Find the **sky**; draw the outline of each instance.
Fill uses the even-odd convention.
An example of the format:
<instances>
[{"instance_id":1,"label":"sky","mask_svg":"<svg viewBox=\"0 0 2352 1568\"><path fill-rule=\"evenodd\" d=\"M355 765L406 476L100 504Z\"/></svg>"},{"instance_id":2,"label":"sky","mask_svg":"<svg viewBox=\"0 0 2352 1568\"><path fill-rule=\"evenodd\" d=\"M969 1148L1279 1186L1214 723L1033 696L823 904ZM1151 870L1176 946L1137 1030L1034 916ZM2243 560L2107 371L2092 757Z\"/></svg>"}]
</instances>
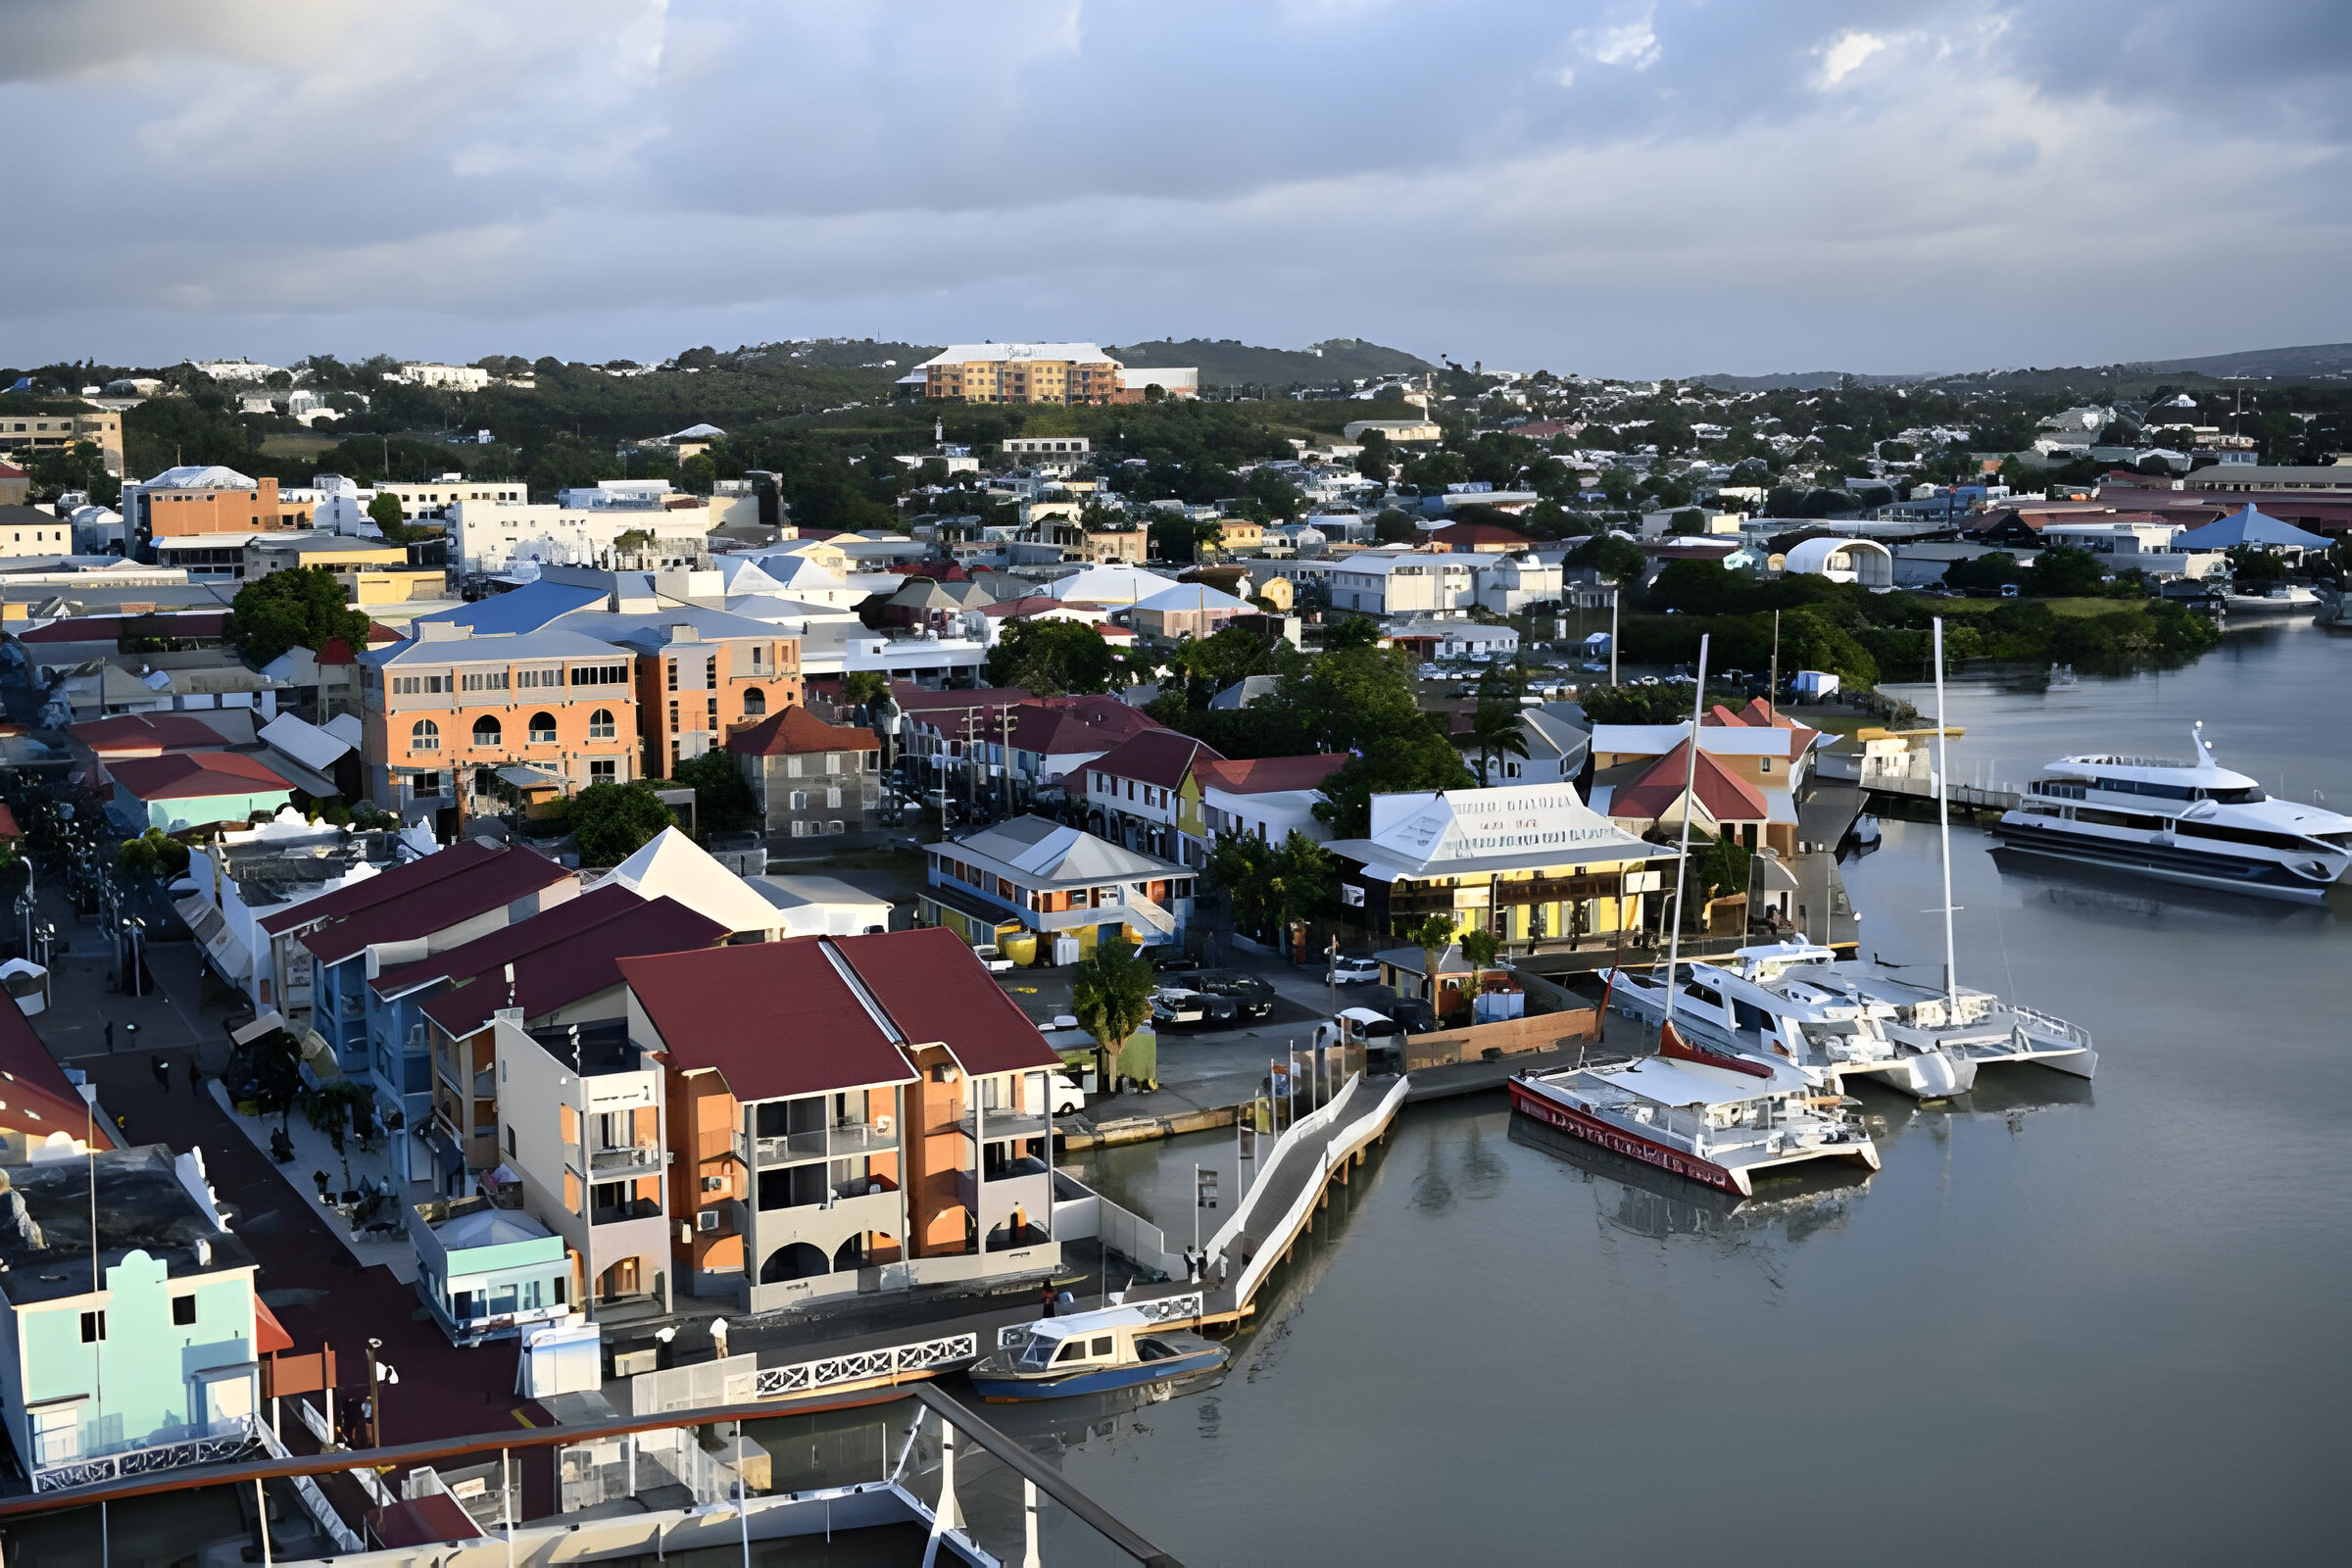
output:
<instances>
[{"instance_id":1,"label":"sky","mask_svg":"<svg viewBox=\"0 0 2352 1568\"><path fill-rule=\"evenodd\" d=\"M787 4L769 0L10 0L0 12L0 116L12 150L0 256L0 363L375 354L464 362L489 353L656 360L689 347L846 334L917 342L1217 337L1292 348L1342 335L1494 367L1627 376L1831 368L1889 372L2107 363L2352 339L2352 12L2338 0L1670 0L1492 4L1329 0Z\"/></svg>"}]
</instances>

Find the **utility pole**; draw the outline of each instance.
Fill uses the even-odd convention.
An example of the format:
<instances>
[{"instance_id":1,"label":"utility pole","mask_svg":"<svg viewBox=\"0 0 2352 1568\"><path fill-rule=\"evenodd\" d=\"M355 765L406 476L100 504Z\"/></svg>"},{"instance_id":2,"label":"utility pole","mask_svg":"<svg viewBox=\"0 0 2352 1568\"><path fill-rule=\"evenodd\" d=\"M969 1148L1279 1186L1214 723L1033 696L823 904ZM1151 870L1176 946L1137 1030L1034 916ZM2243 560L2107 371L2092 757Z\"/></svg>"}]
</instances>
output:
<instances>
[{"instance_id":1,"label":"utility pole","mask_svg":"<svg viewBox=\"0 0 2352 1568\"><path fill-rule=\"evenodd\" d=\"M1611 686L1617 685L1619 680L1618 630L1619 620L1619 603L1620 589L1612 585L1609 667L1609 682Z\"/></svg>"}]
</instances>

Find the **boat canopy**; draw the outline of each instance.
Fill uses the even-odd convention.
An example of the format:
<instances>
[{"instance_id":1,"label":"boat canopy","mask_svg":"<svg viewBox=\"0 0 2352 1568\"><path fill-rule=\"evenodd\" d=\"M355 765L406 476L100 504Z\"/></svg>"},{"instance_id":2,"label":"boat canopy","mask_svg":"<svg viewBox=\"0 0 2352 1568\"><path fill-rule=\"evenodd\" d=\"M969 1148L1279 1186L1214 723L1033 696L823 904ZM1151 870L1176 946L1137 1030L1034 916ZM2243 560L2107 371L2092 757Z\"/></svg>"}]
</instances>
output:
<instances>
[{"instance_id":1,"label":"boat canopy","mask_svg":"<svg viewBox=\"0 0 2352 1568\"><path fill-rule=\"evenodd\" d=\"M1157 1326L1157 1321L1136 1307L1113 1306L1090 1311L1035 1320L1028 1326L1033 1337L1058 1339L1122 1327Z\"/></svg>"},{"instance_id":2,"label":"boat canopy","mask_svg":"<svg viewBox=\"0 0 2352 1568\"><path fill-rule=\"evenodd\" d=\"M1750 1058L1774 1069L1770 1077L1758 1077L1735 1070L1685 1061L1648 1056L1625 1068L1591 1074L1597 1080L1661 1104L1682 1107L1746 1102L1808 1088L1804 1075L1792 1068L1759 1058Z\"/></svg>"},{"instance_id":3,"label":"boat canopy","mask_svg":"<svg viewBox=\"0 0 2352 1568\"><path fill-rule=\"evenodd\" d=\"M1337 1018L1361 1024L1383 1024L1394 1023L1393 1019L1373 1009L1358 1006L1346 1009L1337 1014Z\"/></svg>"}]
</instances>

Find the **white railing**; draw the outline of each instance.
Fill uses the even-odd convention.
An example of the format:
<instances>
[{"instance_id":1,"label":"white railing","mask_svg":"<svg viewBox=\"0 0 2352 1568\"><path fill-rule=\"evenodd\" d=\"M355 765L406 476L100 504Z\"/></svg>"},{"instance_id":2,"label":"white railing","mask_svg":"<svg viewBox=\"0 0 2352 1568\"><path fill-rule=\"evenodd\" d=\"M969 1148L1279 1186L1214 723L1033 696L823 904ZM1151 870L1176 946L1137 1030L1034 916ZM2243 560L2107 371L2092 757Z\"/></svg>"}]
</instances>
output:
<instances>
[{"instance_id":1,"label":"white railing","mask_svg":"<svg viewBox=\"0 0 2352 1568\"><path fill-rule=\"evenodd\" d=\"M2045 1032L2070 1041L2086 1049L2092 1046L2091 1036L2081 1027L2032 1008L2012 1004L2010 1009L2014 1016L2023 1022L2034 1026L2034 1032Z\"/></svg>"},{"instance_id":2,"label":"white railing","mask_svg":"<svg viewBox=\"0 0 2352 1568\"><path fill-rule=\"evenodd\" d=\"M1275 1239L1293 1237L1305 1222L1329 1179L1330 1153L1334 1148L1346 1152L1375 1135L1396 1113L1407 1094L1409 1079L1399 1077L1376 1104L1341 1128L1315 1152L1322 1169L1298 1197L1278 1227L1268 1232L1268 1244L1259 1248L1234 1282L1237 1302L1247 1303L1285 1251ZM1339 1107L1343 1102L1334 1100L1331 1109ZM1362 1079L1350 1080L1350 1087Z\"/></svg>"},{"instance_id":3,"label":"white railing","mask_svg":"<svg viewBox=\"0 0 2352 1568\"><path fill-rule=\"evenodd\" d=\"M224 1429L175 1442L71 1460L32 1469L31 1480L34 1493L59 1491L196 1464L211 1463L236 1457L263 1441L261 1434L266 1430L256 1417L248 1416L232 1423L220 1423Z\"/></svg>"},{"instance_id":4,"label":"white railing","mask_svg":"<svg viewBox=\"0 0 2352 1568\"><path fill-rule=\"evenodd\" d=\"M1168 1323L1198 1320L1204 1310L1205 1298L1201 1293L1194 1292L1176 1296L1125 1303L1153 1323ZM1029 1322L1000 1327L997 1340L997 1348L1011 1348L1024 1343L1030 1331Z\"/></svg>"},{"instance_id":5,"label":"white railing","mask_svg":"<svg viewBox=\"0 0 2352 1568\"><path fill-rule=\"evenodd\" d=\"M324 1496L315 1477L305 1474L293 1478L297 1494L306 1508L341 1552L357 1553L366 1550L366 1543L350 1529ZM290 1451L268 1425L256 1421L257 1436L270 1456L281 1460L292 1456ZM297 1404L307 1411L308 1403L297 1399Z\"/></svg>"},{"instance_id":6,"label":"white railing","mask_svg":"<svg viewBox=\"0 0 2352 1568\"><path fill-rule=\"evenodd\" d=\"M978 1353L977 1335L966 1333L917 1343L856 1352L758 1371L754 1397L772 1398L819 1391L829 1387L887 1378L909 1371L928 1371L974 1359Z\"/></svg>"},{"instance_id":7,"label":"white railing","mask_svg":"<svg viewBox=\"0 0 2352 1568\"><path fill-rule=\"evenodd\" d=\"M1257 1165L1250 1188L1225 1223L1211 1237L1206 1248L1211 1258L1222 1256L1232 1242L1240 1237L1247 1229L1270 1174L1279 1170L1292 1148L1316 1137L1350 1106L1363 1078L1358 1074L1350 1077L1337 1096L1316 1110L1297 1120L1276 1139Z\"/></svg>"}]
</instances>

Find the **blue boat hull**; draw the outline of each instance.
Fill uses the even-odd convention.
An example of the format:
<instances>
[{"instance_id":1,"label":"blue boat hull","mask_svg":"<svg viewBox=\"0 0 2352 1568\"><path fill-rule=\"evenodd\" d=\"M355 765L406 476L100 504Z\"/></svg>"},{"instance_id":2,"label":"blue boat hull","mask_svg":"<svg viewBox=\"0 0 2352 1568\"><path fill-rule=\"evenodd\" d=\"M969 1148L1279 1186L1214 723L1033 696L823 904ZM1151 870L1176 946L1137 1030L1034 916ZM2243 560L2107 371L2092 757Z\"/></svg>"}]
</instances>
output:
<instances>
[{"instance_id":1,"label":"blue boat hull","mask_svg":"<svg viewBox=\"0 0 2352 1568\"><path fill-rule=\"evenodd\" d=\"M1187 1377L1221 1369L1230 1357L1221 1347L1192 1354L1123 1366L1091 1368L1056 1378L1010 1378L974 1371L969 1378L981 1398L993 1402L1047 1399L1098 1394Z\"/></svg>"}]
</instances>

